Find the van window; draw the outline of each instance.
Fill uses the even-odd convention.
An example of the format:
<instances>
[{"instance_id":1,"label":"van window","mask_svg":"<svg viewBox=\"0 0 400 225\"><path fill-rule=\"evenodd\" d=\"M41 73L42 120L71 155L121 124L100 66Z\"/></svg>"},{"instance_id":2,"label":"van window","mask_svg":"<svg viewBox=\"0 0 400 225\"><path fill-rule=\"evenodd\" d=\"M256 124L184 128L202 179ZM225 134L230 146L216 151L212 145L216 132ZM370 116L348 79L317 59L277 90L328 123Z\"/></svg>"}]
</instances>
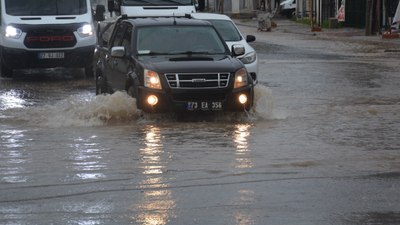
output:
<instances>
[{"instance_id":1,"label":"van window","mask_svg":"<svg viewBox=\"0 0 400 225\"><path fill-rule=\"evenodd\" d=\"M193 5L193 0L123 0L122 3L123 6L144 6L142 5L151 6L159 6L166 5L164 6L173 5Z\"/></svg>"},{"instance_id":2,"label":"van window","mask_svg":"<svg viewBox=\"0 0 400 225\"><path fill-rule=\"evenodd\" d=\"M88 13L88 8L85 0L6 0L5 3L6 13L10 15L17 16L23 16L56 15L79 15Z\"/></svg>"}]
</instances>

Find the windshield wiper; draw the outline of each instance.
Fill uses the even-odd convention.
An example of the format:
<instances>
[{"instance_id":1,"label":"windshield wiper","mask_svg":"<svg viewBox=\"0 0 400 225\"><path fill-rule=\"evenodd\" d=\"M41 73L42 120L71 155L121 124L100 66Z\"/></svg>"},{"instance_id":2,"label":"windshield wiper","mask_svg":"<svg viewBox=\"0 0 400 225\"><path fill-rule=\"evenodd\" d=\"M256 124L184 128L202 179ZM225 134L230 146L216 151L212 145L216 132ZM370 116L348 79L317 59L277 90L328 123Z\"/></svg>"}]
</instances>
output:
<instances>
[{"instance_id":1,"label":"windshield wiper","mask_svg":"<svg viewBox=\"0 0 400 225\"><path fill-rule=\"evenodd\" d=\"M150 5L158 5L154 3L146 0L135 0L132 2L137 2L148 3ZM137 4L131 3L133 4L128 4L134 6L135 5L139 5Z\"/></svg>"},{"instance_id":2,"label":"windshield wiper","mask_svg":"<svg viewBox=\"0 0 400 225\"><path fill-rule=\"evenodd\" d=\"M139 54L140 56L147 55L182 55L208 55L219 54L221 53L217 53L205 51L187 51L167 52L163 52L149 51L147 52L139 52L138 56Z\"/></svg>"},{"instance_id":3,"label":"windshield wiper","mask_svg":"<svg viewBox=\"0 0 400 225\"><path fill-rule=\"evenodd\" d=\"M211 52L205 51L182 51L180 52L171 52L170 55L174 55L185 54L189 55L196 54L216 54Z\"/></svg>"},{"instance_id":4,"label":"windshield wiper","mask_svg":"<svg viewBox=\"0 0 400 225\"><path fill-rule=\"evenodd\" d=\"M147 51L149 52L139 52L138 56L139 55L142 56L148 55L152 56L150 55L169 55L169 53L161 52L151 51Z\"/></svg>"}]
</instances>

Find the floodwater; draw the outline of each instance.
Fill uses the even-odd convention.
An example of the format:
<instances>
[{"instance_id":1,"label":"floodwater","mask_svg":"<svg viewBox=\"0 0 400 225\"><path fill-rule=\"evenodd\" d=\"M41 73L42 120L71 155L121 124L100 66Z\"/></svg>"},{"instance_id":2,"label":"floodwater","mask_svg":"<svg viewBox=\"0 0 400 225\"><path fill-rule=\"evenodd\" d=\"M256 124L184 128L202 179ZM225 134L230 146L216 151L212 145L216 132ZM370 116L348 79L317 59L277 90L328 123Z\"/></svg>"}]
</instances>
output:
<instances>
[{"instance_id":1,"label":"floodwater","mask_svg":"<svg viewBox=\"0 0 400 225\"><path fill-rule=\"evenodd\" d=\"M72 70L18 71L15 79L0 79L0 224L138 224L142 225L189 224L234 224L243 225L260 224L285 225L336 224L351 225L372 224L377 225L400 224L400 94L399 55L395 53L364 54L327 51L328 42L307 37L293 44L294 37L290 37L290 42L279 36L258 34L254 45L259 53L260 65L259 83L256 88L256 104L253 111L233 114L224 113L181 120L172 115L147 115L136 111L134 99L121 92L105 96L95 96L94 80L81 78L83 71ZM301 47L305 40L318 45L312 49Z\"/></svg>"}]
</instances>

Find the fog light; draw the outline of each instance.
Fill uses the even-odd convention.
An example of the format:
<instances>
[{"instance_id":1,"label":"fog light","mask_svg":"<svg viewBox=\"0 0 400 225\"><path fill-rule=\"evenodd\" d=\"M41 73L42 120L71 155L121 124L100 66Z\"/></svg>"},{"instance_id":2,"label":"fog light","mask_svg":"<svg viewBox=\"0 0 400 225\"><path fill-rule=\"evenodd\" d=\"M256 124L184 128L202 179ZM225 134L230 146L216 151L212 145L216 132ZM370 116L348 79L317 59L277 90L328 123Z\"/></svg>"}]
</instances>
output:
<instances>
[{"instance_id":1,"label":"fog light","mask_svg":"<svg viewBox=\"0 0 400 225\"><path fill-rule=\"evenodd\" d=\"M246 95L245 94L241 94L238 99L240 103L244 105L247 101L248 100Z\"/></svg>"},{"instance_id":2,"label":"fog light","mask_svg":"<svg viewBox=\"0 0 400 225\"><path fill-rule=\"evenodd\" d=\"M157 104L158 102L158 98L154 95L150 95L149 97L148 95L147 101L149 105L153 106Z\"/></svg>"}]
</instances>

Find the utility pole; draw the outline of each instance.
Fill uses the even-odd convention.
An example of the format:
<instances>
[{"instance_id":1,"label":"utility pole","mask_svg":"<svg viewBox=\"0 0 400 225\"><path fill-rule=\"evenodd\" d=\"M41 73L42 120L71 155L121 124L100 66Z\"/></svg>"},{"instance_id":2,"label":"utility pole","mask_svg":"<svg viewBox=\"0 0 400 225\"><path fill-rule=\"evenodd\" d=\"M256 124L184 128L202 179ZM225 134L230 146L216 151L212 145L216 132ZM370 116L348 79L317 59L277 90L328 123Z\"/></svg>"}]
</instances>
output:
<instances>
[{"instance_id":1,"label":"utility pole","mask_svg":"<svg viewBox=\"0 0 400 225\"><path fill-rule=\"evenodd\" d=\"M368 36L372 35L372 26L373 8L373 0L366 0L366 12L365 31L365 35Z\"/></svg>"},{"instance_id":2,"label":"utility pole","mask_svg":"<svg viewBox=\"0 0 400 225\"><path fill-rule=\"evenodd\" d=\"M377 33L380 34L381 32L380 28L381 26L381 22L382 10L381 6L382 4L381 0L377 0L375 1L376 5L376 9L374 18L376 18L372 21L374 21L374 25L372 31L373 29L373 33Z\"/></svg>"},{"instance_id":3,"label":"utility pole","mask_svg":"<svg viewBox=\"0 0 400 225\"><path fill-rule=\"evenodd\" d=\"M310 0L308 1L309 9L309 16L311 28L312 31L314 26L313 15L313 3L312 1L314 0Z\"/></svg>"}]
</instances>

